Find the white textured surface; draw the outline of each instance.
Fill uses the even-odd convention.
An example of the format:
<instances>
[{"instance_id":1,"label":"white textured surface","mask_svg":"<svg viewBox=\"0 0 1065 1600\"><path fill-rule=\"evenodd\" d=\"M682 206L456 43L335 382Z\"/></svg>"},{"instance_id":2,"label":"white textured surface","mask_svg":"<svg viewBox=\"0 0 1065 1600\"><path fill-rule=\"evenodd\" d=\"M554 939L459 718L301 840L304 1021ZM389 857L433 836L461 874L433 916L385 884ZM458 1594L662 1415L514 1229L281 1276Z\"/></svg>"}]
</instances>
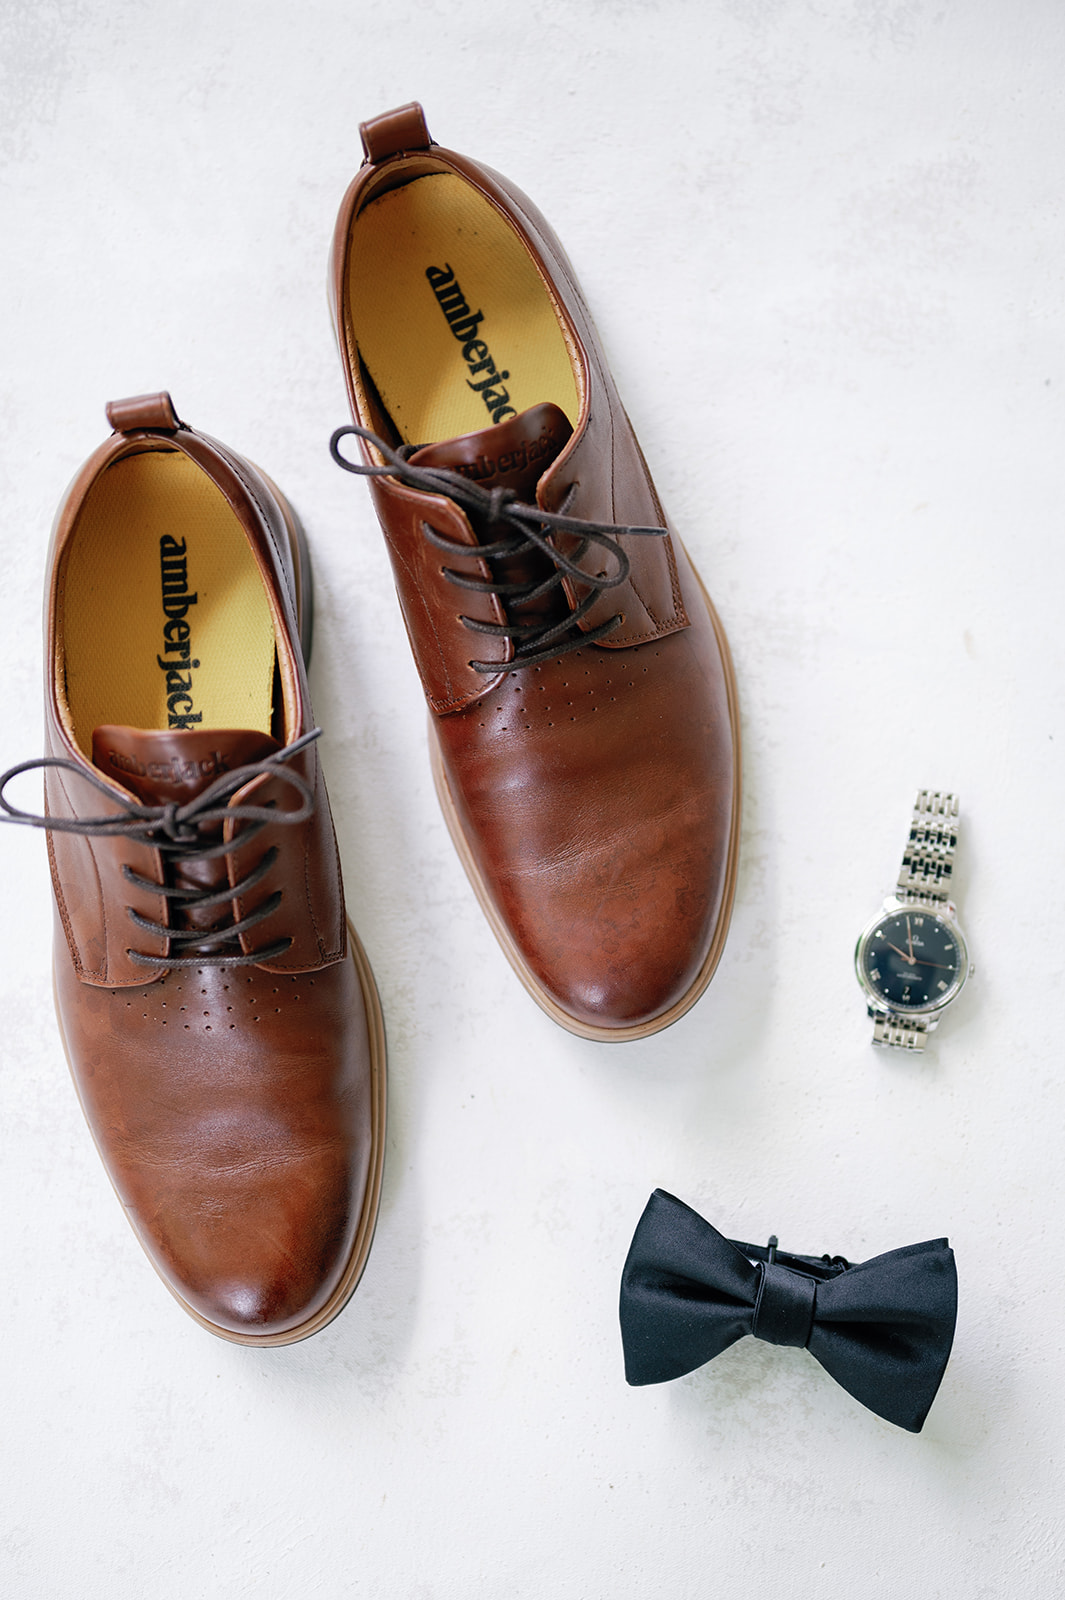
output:
<instances>
[{"instance_id":1,"label":"white textured surface","mask_svg":"<svg viewBox=\"0 0 1065 1600\"><path fill-rule=\"evenodd\" d=\"M38 606L48 526L66 480L104 434L104 399L168 385L183 416L262 462L303 513L316 555L319 611L313 680L352 907L379 977L391 1040L392 1117L381 1224L365 1281L343 1317L306 1345L259 1354L212 1340L176 1309L137 1249L82 1125L52 1021L44 841L2 834L3 1425L0 1589L18 1600L383 1597L393 1600L695 1600L732 1592L768 1600L1044 1599L1061 1586L1062 841L1063 334L1065 14L1055 0L696 0L281 4L1 0L0 58L2 649L3 766L40 751ZM638 1046L598 1047L561 1033L527 999L495 946L455 860L430 789L420 695L367 495L329 463L325 441L347 412L321 289L335 208L360 157L357 121L417 96L438 139L507 173L545 209L575 259L664 498L718 601L736 653L746 740L745 841L733 933L714 985L687 1020ZM954 1357L924 1433L915 1439L861 1410L803 1353L744 1343L683 1382L638 1392L624 1386L615 1309L619 1272L637 1216L656 1183L694 1201L725 1233L858 1257L946 1231L958 1252L962 1299ZM892 882L914 789L956 786L965 809L959 895L979 974L923 1062L875 1056L850 964L853 937Z\"/></svg>"}]
</instances>

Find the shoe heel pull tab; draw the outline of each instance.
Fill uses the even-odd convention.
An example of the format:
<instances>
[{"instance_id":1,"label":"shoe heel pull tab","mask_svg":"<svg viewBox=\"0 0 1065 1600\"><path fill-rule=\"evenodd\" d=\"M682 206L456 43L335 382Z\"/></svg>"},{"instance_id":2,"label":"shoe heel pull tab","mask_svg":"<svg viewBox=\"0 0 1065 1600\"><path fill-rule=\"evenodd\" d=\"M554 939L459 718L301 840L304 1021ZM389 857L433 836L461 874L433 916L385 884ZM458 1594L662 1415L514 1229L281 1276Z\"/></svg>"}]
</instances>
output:
<instances>
[{"instance_id":1,"label":"shoe heel pull tab","mask_svg":"<svg viewBox=\"0 0 1065 1600\"><path fill-rule=\"evenodd\" d=\"M174 431L183 426L176 414L170 394L166 390L157 393L124 398L108 402L105 408L107 419L115 431L125 433L145 429Z\"/></svg>"},{"instance_id":2,"label":"shoe heel pull tab","mask_svg":"<svg viewBox=\"0 0 1065 1600\"><path fill-rule=\"evenodd\" d=\"M428 150L434 142L429 135L422 106L415 101L386 112L360 125L360 133L367 163L379 163L395 155L411 151Z\"/></svg>"}]
</instances>

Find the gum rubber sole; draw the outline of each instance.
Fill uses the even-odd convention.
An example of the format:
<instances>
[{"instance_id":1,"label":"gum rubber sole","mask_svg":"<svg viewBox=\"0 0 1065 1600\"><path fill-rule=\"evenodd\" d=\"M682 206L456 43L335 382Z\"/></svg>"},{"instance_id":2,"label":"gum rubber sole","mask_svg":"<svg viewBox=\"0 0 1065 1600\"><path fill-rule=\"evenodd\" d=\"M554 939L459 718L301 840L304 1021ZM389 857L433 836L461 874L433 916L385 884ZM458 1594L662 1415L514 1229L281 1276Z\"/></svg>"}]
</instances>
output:
<instances>
[{"instance_id":1,"label":"gum rubber sole","mask_svg":"<svg viewBox=\"0 0 1065 1600\"><path fill-rule=\"evenodd\" d=\"M685 1015L705 992L719 963L727 938L736 889L742 795L741 746L737 690L730 648L721 622L695 567L691 567L709 611L721 655L725 675L735 774L728 855L722 906L708 953L692 986L667 1011L641 1024L617 1027L597 1026L583 1022L563 1010L533 973L496 908L465 839L448 787L430 715L429 738L431 768L437 795L451 838L476 896L507 959L531 997L555 1021L574 1035L598 1042L627 1042L646 1038L664 1029Z\"/></svg>"}]
</instances>

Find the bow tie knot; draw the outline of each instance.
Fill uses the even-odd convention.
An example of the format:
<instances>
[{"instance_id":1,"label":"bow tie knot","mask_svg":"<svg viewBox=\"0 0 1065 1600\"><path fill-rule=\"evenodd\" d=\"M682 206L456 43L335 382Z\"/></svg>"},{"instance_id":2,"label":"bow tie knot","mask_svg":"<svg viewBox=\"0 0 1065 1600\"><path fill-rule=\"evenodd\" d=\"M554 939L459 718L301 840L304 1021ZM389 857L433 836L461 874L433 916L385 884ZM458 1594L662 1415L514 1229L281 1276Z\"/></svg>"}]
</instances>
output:
<instances>
[{"instance_id":1,"label":"bow tie knot","mask_svg":"<svg viewBox=\"0 0 1065 1600\"><path fill-rule=\"evenodd\" d=\"M817 1281L774 1260L761 1263L761 1278L755 1304L751 1332L754 1337L772 1344L802 1348L807 1346L814 1323L817 1289Z\"/></svg>"}]
</instances>

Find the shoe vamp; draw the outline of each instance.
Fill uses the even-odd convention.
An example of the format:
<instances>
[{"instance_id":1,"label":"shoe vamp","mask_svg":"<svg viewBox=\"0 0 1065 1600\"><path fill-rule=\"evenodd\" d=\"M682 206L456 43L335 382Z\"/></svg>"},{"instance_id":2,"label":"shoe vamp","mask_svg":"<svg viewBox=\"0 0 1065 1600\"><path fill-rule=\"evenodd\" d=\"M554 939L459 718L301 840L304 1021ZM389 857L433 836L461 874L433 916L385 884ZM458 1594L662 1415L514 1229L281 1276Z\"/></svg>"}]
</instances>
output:
<instances>
[{"instance_id":1,"label":"shoe vamp","mask_svg":"<svg viewBox=\"0 0 1065 1600\"><path fill-rule=\"evenodd\" d=\"M57 948L56 985L61 1024L79 1096L109 1174L142 1242L165 1279L208 1319L236 1329L295 1324L324 1301L344 1268L360 1213L369 1165L370 1064L361 991L351 957L312 974L277 975L246 967L177 969L141 989L102 989L78 982L63 943Z\"/></svg>"},{"instance_id":2,"label":"shoe vamp","mask_svg":"<svg viewBox=\"0 0 1065 1600\"><path fill-rule=\"evenodd\" d=\"M732 820L733 746L724 676L712 639L685 631L626 651L585 648L542 666L510 674L492 693L460 715L438 719L436 727L451 797L483 883L537 975L553 993L598 1008L608 987L625 994L633 1016L667 1004L687 990L714 937L724 895Z\"/></svg>"}]
</instances>

